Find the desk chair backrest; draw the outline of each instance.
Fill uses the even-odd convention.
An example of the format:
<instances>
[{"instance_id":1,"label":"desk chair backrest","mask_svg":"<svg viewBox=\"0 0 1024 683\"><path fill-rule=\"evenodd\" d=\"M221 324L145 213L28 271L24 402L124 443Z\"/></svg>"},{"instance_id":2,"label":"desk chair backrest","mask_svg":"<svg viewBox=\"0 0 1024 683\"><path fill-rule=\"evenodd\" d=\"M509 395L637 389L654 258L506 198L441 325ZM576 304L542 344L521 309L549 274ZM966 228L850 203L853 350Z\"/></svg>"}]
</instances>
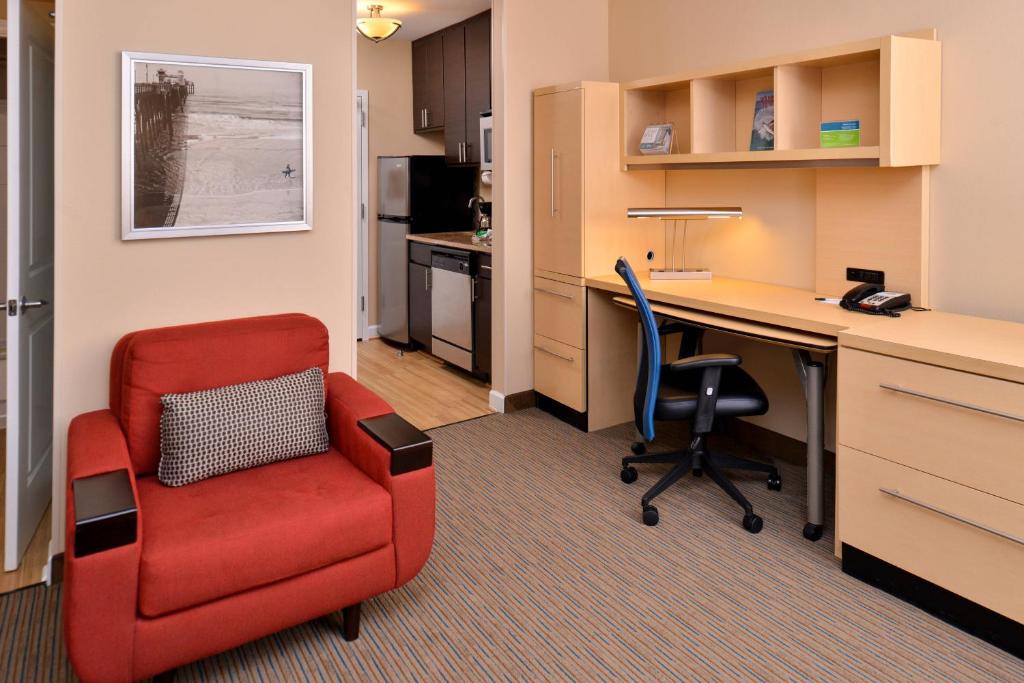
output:
<instances>
[{"instance_id":1,"label":"desk chair backrest","mask_svg":"<svg viewBox=\"0 0 1024 683\"><path fill-rule=\"evenodd\" d=\"M620 257L616 262L615 270L627 285L635 302L639 316L643 342L634 399L635 423L645 440L651 441L655 438L654 419L655 406L658 394L661 366L661 351L659 334L655 318L649 303L641 288L633 270L625 258Z\"/></svg>"}]
</instances>

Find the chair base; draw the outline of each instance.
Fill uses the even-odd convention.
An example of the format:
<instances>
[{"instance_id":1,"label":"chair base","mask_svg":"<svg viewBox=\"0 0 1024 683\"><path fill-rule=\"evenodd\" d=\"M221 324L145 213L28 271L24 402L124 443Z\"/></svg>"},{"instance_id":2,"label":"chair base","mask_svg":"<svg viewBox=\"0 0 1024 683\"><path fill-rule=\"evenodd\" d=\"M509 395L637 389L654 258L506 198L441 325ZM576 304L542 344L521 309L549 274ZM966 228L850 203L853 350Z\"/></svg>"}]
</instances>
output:
<instances>
[{"instance_id":1,"label":"chair base","mask_svg":"<svg viewBox=\"0 0 1024 683\"><path fill-rule=\"evenodd\" d=\"M731 481L723 475L723 470L733 469L768 473L767 485L770 490L781 490L781 478L776 466L739 457L726 453L713 452L707 449L707 434L699 434L694 437L688 449L661 453L647 454L634 443L632 447L633 452L639 454L623 458L620 476L625 483L633 483L637 476L634 464L673 464L673 468L645 493L641 500L644 523L651 527L658 523L658 511L652 504L653 500L689 472L698 478L706 471L711 479L731 497L744 510L743 527L751 533L758 533L763 526L763 520L754 513L752 505Z\"/></svg>"}]
</instances>

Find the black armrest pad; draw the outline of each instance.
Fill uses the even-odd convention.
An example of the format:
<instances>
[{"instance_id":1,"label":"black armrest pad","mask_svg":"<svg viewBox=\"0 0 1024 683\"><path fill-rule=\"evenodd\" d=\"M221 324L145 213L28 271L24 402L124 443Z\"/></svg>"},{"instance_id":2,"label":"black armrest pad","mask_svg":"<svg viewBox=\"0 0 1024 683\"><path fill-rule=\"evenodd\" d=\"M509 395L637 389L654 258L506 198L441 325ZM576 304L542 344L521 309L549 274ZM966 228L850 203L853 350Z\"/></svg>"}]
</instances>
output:
<instances>
[{"instance_id":1,"label":"black armrest pad","mask_svg":"<svg viewBox=\"0 0 1024 683\"><path fill-rule=\"evenodd\" d=\"M120 469L112 472L74 480L72 484L75 515L75 536L74 551L76 558L131 544L136 541L137 527L137 508L127 469Z\"/></svg>"},{"instance_id":2,"label":"black armrest pad","mask_svg":"<svg viewBox=\"0 0 1024 683\"><path fill-rule=\"evenodd\" d=\"M738 366L742 361L741 357L734 354L716 353L714 354L704 354L682 358L670 363L670 367L672 371L678 371L698 369L713 367Z\"/></svg>"},{"instance_id":3,"label":"black armrest pad","mask_svg":"<svg viewBox=\"0 0 1024 683\"><path fill-rule=\"evenodd\" d=\"M357 421L359 426L379 443L391 452L390 473L395 476L428 467L432 464L432 440L421 431L395 413Z\"/></svg>"}]
</instances>

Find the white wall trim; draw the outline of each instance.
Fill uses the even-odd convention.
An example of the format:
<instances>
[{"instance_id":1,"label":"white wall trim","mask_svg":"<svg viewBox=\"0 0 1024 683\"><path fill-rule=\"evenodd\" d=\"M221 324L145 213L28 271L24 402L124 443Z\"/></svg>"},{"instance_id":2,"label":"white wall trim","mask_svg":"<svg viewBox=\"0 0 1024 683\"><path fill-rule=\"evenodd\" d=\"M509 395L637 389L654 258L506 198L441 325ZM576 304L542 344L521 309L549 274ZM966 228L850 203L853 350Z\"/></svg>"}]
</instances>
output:
<instances>
[{"instance_id":1,"label":"white wall trim","mask_svg":"<svg viewBox=\"0 0 1024 683\"><path fill-rule=\"evenodd\" d=\"M496 412L501 413L505 413L505 395L496 390L492 389L489 393L489 407Z\"/></svg>"},{"instance_id":2,"label":"white wall trim","mask_svg":"<svg viewBox=\"0 0 1024 683\"><path fill-rule=\"evenodd\" d=\"M364 340L379 338L379 325L369 325L367 328L367 334Z\"/></svg>"}]
</instances>

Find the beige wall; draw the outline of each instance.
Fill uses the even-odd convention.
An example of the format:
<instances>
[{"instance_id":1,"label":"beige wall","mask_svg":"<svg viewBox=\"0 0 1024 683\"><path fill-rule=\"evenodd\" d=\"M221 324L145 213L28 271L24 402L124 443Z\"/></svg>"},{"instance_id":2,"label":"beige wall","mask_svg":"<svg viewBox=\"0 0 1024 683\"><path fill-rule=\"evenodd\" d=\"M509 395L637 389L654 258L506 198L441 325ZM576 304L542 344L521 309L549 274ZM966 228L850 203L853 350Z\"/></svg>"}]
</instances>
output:
<instances>
[{"instance_id":1,"label":"beige wall","mask_svg":"<svg viewBox=\"0 0 1024 683\"><path fill-rule=\"evenodd\" d=\"M74 414L107 406L108 366L113 344L126 332L147 327L288 311L304 311L327 323L332 339L331 367L350 371L354 364L354 275L352 173L354 58L353 5L332 0L295 0L285 3L244 0L170 0L160 3L131 0L62 1L58 9L56 215L55 461L54 532L55 553L63 546L64 463L67 425ZM120 238L120 52L124 50L190 54L312 63L314 124L314 229L310 232L123 242Z\"/></svg>"},{"instance_id":2,"label":"beige wall","mask_svg":"<svg viewBox=\"0 0 1024 683\"><path fill-rule=\"evenodd\" d=\"M1019 47L1019 32L1024 23L1024 4L1013 0L989 0L983 3L925 0L866 0L847 10L811 0L783 0L773 3L722 0L712 3L690 0L653 0L644 4L644 22L633 21L637 4L627 0L609 0L610 78L621 81L707 67L886 34L935 27L943 44L942 162L931 174L931 304L936 308L969 314L1024 321L1024 271L1020 267L1020 254L1024 252L1024 232L1013 208L1024 172L1024 157L1014 153L1013 122L1024 118L1024 97L1019 88L1007 87L1007 76L1024 71L1024 54ZM699 228L691 233L699 260L722 274L806 287L814 286L813 171L769 171L673 172L668 177L668 201L694 201L711 196L752 207L759 226L739 225ZM714 338L715 347L735 349L744 354L747 367L767 386L774 408L760 423L787 434L804 439L800 391L787 353Z\"/></svg>"},{"instance_id":3,"label":"beige wall","mask_svg":"<svg viewBox=\"0 0 1024 683\"><path fill-rule=\"evenodd\" d=\"M608 20L606 0L563 0L555 3L542 0L496 0L493 7L492 60L496 86L494 95L496 176L493 192L495 224L495 249L494 328L493 389L504 396L533 388L532 318L532 90L546 85L583 80L608 80Z\"/></svg>"},{"instance_id":4,"label":"beige wall","mask_svg":"<svg viewBox=\"0 0 1024 683\"><path fill-rule=\"evenodd\" d=\"M378 323L377 299L378 283L377 257L378 251L377 200L377 157L389 155L422 154L444 154L443 132L421 135L413 134L411 42L392 39L376 44L361 38L357 42L357 87L368 91L369 108L368 145L369 167L369 267L368 308L370 326Z\"/></svg>"}]
</instances>

